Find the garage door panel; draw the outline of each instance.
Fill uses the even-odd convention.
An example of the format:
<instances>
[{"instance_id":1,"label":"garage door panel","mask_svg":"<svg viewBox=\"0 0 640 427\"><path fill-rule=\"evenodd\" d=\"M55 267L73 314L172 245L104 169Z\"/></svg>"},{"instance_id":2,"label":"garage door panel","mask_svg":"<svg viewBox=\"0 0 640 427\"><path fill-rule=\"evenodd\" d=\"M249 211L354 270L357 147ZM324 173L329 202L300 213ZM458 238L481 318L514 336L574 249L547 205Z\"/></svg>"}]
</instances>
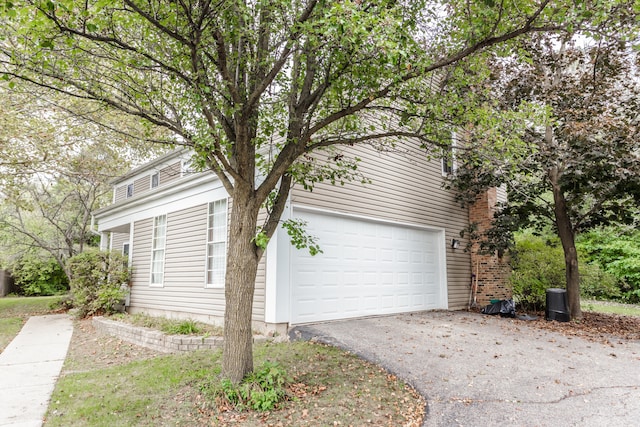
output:
<instances>
[{"instance_id":1,"label":"garage door panel","mask_svg":"<svg viewBox=\"0 0 640 427\"><path fill-rule=\"evenodd\" d=\"M292 279L291 323L300 323L361 316L438 308L443 286L437 279L442 260L439 254L438 233L399 225L294 210L294 216L308 222L307 231L316 237L323 252L315 256L309 256L308 251L292 249L291 275Z\"/></svg>"}]
</instances>

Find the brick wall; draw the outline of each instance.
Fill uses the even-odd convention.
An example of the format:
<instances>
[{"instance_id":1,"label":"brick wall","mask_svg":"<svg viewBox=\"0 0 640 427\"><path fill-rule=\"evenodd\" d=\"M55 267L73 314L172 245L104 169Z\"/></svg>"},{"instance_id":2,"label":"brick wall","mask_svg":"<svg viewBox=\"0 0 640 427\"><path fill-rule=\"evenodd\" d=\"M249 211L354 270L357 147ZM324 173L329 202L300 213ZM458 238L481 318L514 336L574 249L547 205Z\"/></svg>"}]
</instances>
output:
<instances>
[{"instance_id":1,"label":"brick wall","mask_svg":"<svg viewBox=\"0 0 640 427\"><path fill-rule=\"evenodd\" d=\"M478 253L478 245L474 244L471 251L472 273L476 275L478 284L477 293L477 301L480 306L488 304L491 299L506 299L511 298L512 294L507 281L511 270L506 256L499 257L497 254L485 255ZM469 209L469 220L471 224L476 224L478 233L482 233L491 226L498 196L497 188L491 188L479 196L474 203Z\"/></svg>"}]
</instances>

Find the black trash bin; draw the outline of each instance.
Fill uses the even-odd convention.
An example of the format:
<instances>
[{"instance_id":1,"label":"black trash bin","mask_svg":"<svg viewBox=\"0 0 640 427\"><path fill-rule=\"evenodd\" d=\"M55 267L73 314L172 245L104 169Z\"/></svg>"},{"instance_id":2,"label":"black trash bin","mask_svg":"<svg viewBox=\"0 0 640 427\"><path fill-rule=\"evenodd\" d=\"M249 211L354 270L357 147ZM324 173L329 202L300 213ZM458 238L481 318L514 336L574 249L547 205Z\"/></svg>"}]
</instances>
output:
<instances>
[{"instance_id":1,"label":"black trash bin","mask_svg":"<svg viewBox=\"0 0 640 427\"><path fill-rule=\"evenodd\" d=\"M570 315L567 302L566 291L565 289L555 288L546 289L546 301L545 320L554 320L562 322L568 322L570 319Z\"/></svg>"}]
</instances>

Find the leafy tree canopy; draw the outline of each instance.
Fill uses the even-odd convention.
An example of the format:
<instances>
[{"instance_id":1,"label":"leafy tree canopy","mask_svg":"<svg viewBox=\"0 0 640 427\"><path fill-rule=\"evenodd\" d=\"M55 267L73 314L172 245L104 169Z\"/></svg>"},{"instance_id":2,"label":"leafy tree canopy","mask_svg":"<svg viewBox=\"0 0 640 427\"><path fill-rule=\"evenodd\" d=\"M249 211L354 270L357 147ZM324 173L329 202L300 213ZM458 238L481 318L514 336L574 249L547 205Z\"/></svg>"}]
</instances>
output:
<instances>
[{"instance_id":1,"label":"leafy tree canopy","mask_svg":"<svg viewBox=\"0 0 640 427\"><path fill-rule=\"evenodd\" d=\"M121 2L62 0L14 0L4 2L0 64L7 80L22 79L73 97L95 100L174 132L175 142L194 148L198 165L216 173L234 201L230 217L230 238L226 274L225 344L223 374L236 383L251 369L251 304L258 261L278 225L292 184L298 182L307 186L324 179L347 179L357 159L331 164L341 156L308 156L341 144L372 143L400 144L405 138L417 138L428 144L437 141L442 128L450 126L452 118L465 111L459 92L440 90L447 74L465 82L470 75L451 66L485 49L528 32L596 27L618 2L587 3L536 1L378 1L274 0L171 1L125 0ZM268 201L267 219L261 227L257 225L258 210ZM329 158L327 165L315 169L316 159ZM479 66L471 60L468 69ZM316 176L307 179L310 170Z\"/></svg>"},{"instance_id":2,"label":"leafy tree canopy","mask_svg":"<svg viewBox=\"0 0 640 427\"><path fill-rule=\"evenodd\" d=\"M160 151L146 143L142 143L131 135L148 131L129 118L84 100L71 100L54 94L44 97L35 97L29 86L14 84L10 90L5 81L0 87L0 149L2 154L0 164L0 265L17 273L27 264L56 262L60 271L68 272L65 265L66 259L81 251L85 244L95 243L95 237L90 231L91 211L111 202L109 182L130 168L132 164ZM96 124L92 117L99 117L105 125L119 126L118 133ZM84 111L82 116L69 114L71 108Z\"/></svg>"},{"instance_id":3,"label":"leafy tree canopy","mask_svg":"<svg viewBox=\"0 0 640 427\"><path fill-rule=\"evenodd\" d=\"M636 216L640 193L640 146L638 122L640 86L637 64L637 54L625 40L611 35L590 40L578 37L538 35L524 39L521 45L527 60L498 61L494 69L495 83L491 89L496 96L490 107L504 119L503 124L488 131L492 142L495 134L501 135L502 144L487 144L482 133L484 122L470 131L473 154L464 158L461 170L453 183L465 203L471 202L484 187L506 185L508 201L497 214L493 229L487 230L485 244L490 249L502 249L511 244L510 231L531 226L541 229L550 224L555 228L563 246L567 271L567 286L572 314L579 318L579 281L574 234L601 225L632 222Z\"/></svg>"}]
</instances>

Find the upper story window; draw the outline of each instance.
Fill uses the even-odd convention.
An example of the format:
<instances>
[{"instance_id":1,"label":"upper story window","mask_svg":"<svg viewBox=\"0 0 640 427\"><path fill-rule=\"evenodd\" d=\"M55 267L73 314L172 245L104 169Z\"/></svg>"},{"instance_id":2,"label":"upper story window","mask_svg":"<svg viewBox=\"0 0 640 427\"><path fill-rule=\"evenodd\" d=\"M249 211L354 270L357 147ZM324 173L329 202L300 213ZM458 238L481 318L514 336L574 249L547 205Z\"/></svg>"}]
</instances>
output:
<instances>
[{"instance_id":1,"label":"upper story window","mask_svg":"<svg viewBox=\"0 0 640 427\"><path fill-rule=\"evenodd\" d=\"M443 148L442 161L442 175L447 176L454 174L456 167L455 148L456 144L455 133L452 132L450 138L449 145L445 148Z\"/></svg>"},{"instance_id":2,"label":"upper story window","mask_svg":"<svg viewBox=\"0 0 640 427\"><path fill-rule=\"evenodd\" d=\"M452 148L448 148L443 150L442 163L442 171L443 175L447 176L452 174L454 169L453 164L453 153Z\"/></svg>"},{"instance_id":3,"label":"upper story window","mask_svg":"<svg viewBox=\"0 0 640 427\"><path fill-rule=\"evenodd\" d=\"M166 241L167 219L167 215L162 215L154 218L152 241L152 253L150 277L150 285L163 286L164 273L165 251Z\"/></svg>"},{"instance_id":4,"label":"upper story window","mask_svg":"<svg viewBox=\"0 0 640 427\"><path fill-rule=\"evenodd\" d=\"M151 175L151 188L155 188L159 186L160 176L159 172L157 172Z\"/></svg>"},{"instance_id":5,"label":"upper story window","mask_svg":"<svg viewBox=\"0 0 640 427\"><path fill-rule=\"evenodd\" d=\"M187 176L190 172L190 168L191 164L190 160L183 160L185 159L181 160L180 169L180 176L182 177Z\"/></svg>"},{"instance_id":6,"label":"upper story window","mask_svg":"<svg viewBox=\"0 0 640 427\"><path fill-rule=\"evenodd\" d=\"M126 197L129 198L133 196L134 192L134 184L132 183L127 185Z\"/></svg>"},{"instance_id":7,"label":"upper story window","mask_svg":"<svg viewBox=\"0 0 640 427\"><path fill-rule=\"evenodd\" d=\"M209 203L208 210L207 239L206 285L208 287L223 287L225 283L226 263L227 237L227 200L224 199Z\"/></svg>"}]
</instances>

